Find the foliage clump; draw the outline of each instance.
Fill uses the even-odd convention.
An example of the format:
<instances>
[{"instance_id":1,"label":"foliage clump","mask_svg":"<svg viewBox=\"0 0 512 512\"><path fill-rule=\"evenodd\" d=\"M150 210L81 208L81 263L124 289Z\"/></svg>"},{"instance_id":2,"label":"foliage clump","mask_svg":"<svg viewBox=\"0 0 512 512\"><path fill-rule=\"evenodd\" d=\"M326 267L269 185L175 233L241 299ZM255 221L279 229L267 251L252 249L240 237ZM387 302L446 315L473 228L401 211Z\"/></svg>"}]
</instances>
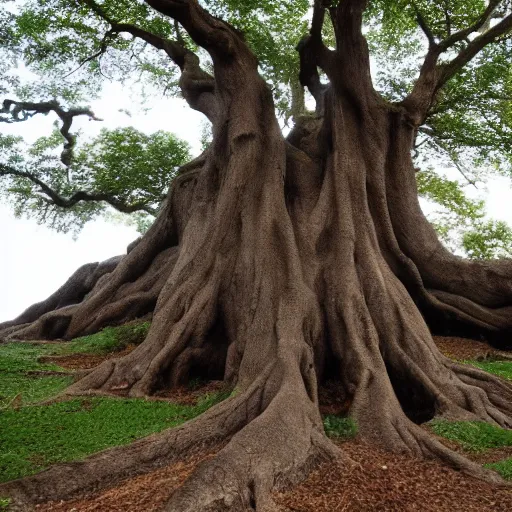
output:
<instances>
[{"instance_id":1,"label":"foliage clump","mask_svg":"<svg viewBox=\"0 0 512 512\"><path fill-rule=\"evenodd\" d=\"M347 417L342 417L331 415L327 415L323 421L325 433L330 437L342 440L347 440L356 437L358 429L354 419Z\"/></svg>"}]
</instances>

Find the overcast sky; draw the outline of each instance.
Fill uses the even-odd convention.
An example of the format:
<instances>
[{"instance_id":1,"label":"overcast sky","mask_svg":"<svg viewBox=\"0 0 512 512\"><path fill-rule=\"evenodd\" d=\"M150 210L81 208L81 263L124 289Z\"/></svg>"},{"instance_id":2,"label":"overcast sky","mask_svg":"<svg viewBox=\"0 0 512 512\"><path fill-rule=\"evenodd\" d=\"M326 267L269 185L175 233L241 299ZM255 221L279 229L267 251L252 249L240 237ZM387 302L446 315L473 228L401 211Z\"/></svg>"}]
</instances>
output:
<instances>
[{"instance_id":1,"label":"overcast sky","mask_svg":"<svg viewBox=\"0 0 512 512\"><path fill-rule=\"evenodd\" d=\"M77 239L73 240L71 236L57 233L28 219L15 219L7 205L0 204L0 322L15 317L31 304L45 298L58 288L82 264L105 259L124 252L127 245L138 236L134 229L122 225L99 221L88 223ZM202 115L191 110L183 100L155 98L151 101L152 109L147 113L133 111L133 101L127 88L115 83L106 84L101 99L92 103L92 108L98 117L103 118L104 122L96 122L78 118L73 125L74 132L79 128L88 135L94 136L104 127L133 126L140 130L148 133L161 129L173 132L190 143L196 155L199 150ZM510 179L500 178L488 183L487 209L490 216L508 221L512 225L512 192ZM21 135L29 142L33 142L36 138L50 134L55 116L37 116L23 123L0 126L1 132ZM133 112L131 117L122 112L123 108ZM483 189L472 193L484 196Z\"/></svg>"}]
</instances>

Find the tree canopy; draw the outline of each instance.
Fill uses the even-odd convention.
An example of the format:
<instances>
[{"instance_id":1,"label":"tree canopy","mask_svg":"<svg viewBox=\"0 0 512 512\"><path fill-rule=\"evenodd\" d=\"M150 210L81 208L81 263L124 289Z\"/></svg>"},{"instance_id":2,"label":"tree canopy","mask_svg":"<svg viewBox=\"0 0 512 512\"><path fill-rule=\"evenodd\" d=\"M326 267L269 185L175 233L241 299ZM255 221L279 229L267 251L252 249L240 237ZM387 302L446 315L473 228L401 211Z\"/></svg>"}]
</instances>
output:
<instances>
[{"instance_id":1,"label":"tree canopy","mask_svg":"<svg viewBox=\"0 0 512 512\"><path fill-rule=\"evenodd\" d=\"M190 157L188 144L169 133L160 131L147 135L133 128L121 128L113 130L102 129L100 135L89 140L79 142L73 153L73 158L64 164L60 152L62 144L62 136L59 130L47 137L41 137L29 148L20 138L1 136L0 141L4 150L0 170L2 192L6 200L13 205L16 216L29 215L59 231L78 233L86 222L104 213L109 206L122 213L135 214L132 220L140 231L144 231L147 225L155 215L165 195L170 182L177 174L179 166L185 163Z\"/></svg>"},{"instance_id":2,"label":"tree canopy","mask_svg":"<svg viewBox=\"0 0 512 512\"><path fill-rule=\"evenodd\" d=\"M510 9L509 1L398 1L372 0L364 14L364 31L369 44L375 88L391 102L400 101L411 92L426 53L434 45L440 49L439 63L446 71L446 83L418 130L415 151L420 195L435 203L430 218L451 249L464 252L471 257L493 257L510 254L511 229L505 223L485 220L485 206L472 198L475 186L483 190L487 181L497 175L511 176L512 170L512 41L507 33L497 35L495 44L484 45L485 40L504 20ZM22 2L3 2L0 14L3 76L0 80L0 89L7 99L21 102L56 101L66 110L98 96L105 80L114 80L137 86L143 94L179 95L180 66L170 62L164 41L176 41L198 54L203 70L212 70L211 56L197 46L178 23L169 23L165 16L140 1L53 0L47 1L27 0ZM311 108L312 98L304 92L298 80L299 60L297 45L308 29L310 2L303 0L289 2L222 0L206 0L202 3L213 15L221 17L240 31L258 58L260 72L271 87L277 110L285 130L292 126L294 116L306 115ZM36 212L40 220L48 219L48 206L26 179L18 177L15 188L3 186L15 191L16 212ZM93 213L104 209L96 203L82 203L74 209L79 225ZM325 43L333 48L336 36L331 25L325 22L322 29ZM56 207L50 223L65 230L66 221L55 222L56 218L69 218L70 212L61 212ZM73 176L85 172L82 183L90 183L92 168L87 173L78 161ZM132 204L141 200L135 192L129 200L125 189L119 199ZM458 180L453 171L448 178L438 169L451 168L459 173ZM35 114L20 105L19 111L26 119ZM135 189L150 184L135 181L129 185ZM455 66L456 59L468 61L466 67ZM473 250L477 239L483 250ZM29 154L18 146L16 154ZM51 187L60 180L56 172ZM31 72L30 79L18 69ZM179 154L173 165L179 165Z\"/></svg>"}]
</instances>

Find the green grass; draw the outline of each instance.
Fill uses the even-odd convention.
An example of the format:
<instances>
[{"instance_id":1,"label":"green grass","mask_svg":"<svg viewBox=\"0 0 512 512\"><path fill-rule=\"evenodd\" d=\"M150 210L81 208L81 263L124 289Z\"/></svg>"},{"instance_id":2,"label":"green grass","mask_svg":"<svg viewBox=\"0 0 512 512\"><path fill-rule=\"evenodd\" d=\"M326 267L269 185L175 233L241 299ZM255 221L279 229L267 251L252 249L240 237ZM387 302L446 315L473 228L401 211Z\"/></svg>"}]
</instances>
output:
<instances>
[{"instance_id":1,"label":"green grass","mask_svg":"<svg viewBox=\"0 0 512 512\"><path fill-rule=\"evenodd\" d=\"M140 344L145 338L148 332L150 326L150 322L144 322L113 327L108 327L95 334L74 339L73 341L63 344L59 354L84 353L103 354L122 350L129 345Z\"/></svg>"},{"instance_id":2,"label":"green grass","mask_svg":"<svg viewBox=\"0 0 512 512\"><path fill-rule=\"evenodd\" d=\"M20 373L12 373L10 374L0 375L0 412L6 407L19 395L19 403L25 405L44 400L56 395L72 383L72 377L58 376L39 377L27 375Z\"/></svg>"},{"instance_id":3,"label":"green grass","mask_svg":"<svg viewBox=\"0 0 512 512\"><path fill-rule=\"evenodd\" d=\"M505 379L512 380L512 361L501 361L497 360L495 361L489 360L491 361L465 361L465 363L470 364L474 366L490 373L496 375Z\"/></svg>"},{"instance_id":4,"label":"green grass","mask_svg":"<svg viewBox=\"0 0 512 512\"><path fill-rule=\"evenodd\" d=\"M226 397L226 393L216 393L203 397L196 406L188 406L159 401L149 401L141 399L83 398L42 406L30 406L17 409L8 408L0 414L0 482L17 478L38 472L56 462L77 460L105 448L128 443L136 439L167 428L176 426L200 414Z\"/></svg>"},{"instance_id":5,"label":"green grass","mask_svg":"<svg viewBox=\"0 0 512 512\"><path fill-rule=\"evenodd\" d=\"M479 452L484 451L488 449L508 446L512 446L512 430L506 430L484 422L452 422L441 420L435 420L429 424L434 432L444 438L458 442L465 450Z\"/></svg>"},{"instance_id":6,"label":"green grass","mask_svg":"<svg viewBox=\"0 0 512 512\"><path fill-rule=\"evenodd\" d=\"M512 480L512 459L506 459L498 462L486 464L485 467L493 470L499 473L503 478L508 480Z\"/></svg>"},{"instance_id":7,"label":"green grass","mask_svg":"<svg viewBox=\"0 0 512 512\"><path fill-rule=\"evenodd\" d=\"M0 410L10 404L14 398L21 394L21 404L28 404L50 398L65 389L71 382L71 377L32 375L26 372L64 371L54 363L42 363L38 360L44 356L67 355L80 353L104 354L122 350L129 345L142 343L147 334L150 323L144 322L114 327L108 327L93 335L82 337L69 342L50 344L11 343L0 346Z\"/></svg>"},{"instance_id":8,"label":"green grass","mask_svg":"<svg viewBox=\"0 0 512 512\"><path fill-rule=\"evenodd\" d=\"M135 399L99 398L80 398L48 405L28 405L54 396L70 384L72 377L53 375L46 376L39 372L63 371L56 364L39 362L41 356L63 355L77 353L107 353L120 350L130 344L140 343L146 335L149 326L148 322L113 328L107 328L97 334L76 339L69 343L47 344L11 343L0 346L0 482L18 478L38 472L54 463L80 459L105 448L128 443L136 439L167 428L176 426L202 413L212 406L228 397L228 392L213 393L201 397L195 406L174 404L166 402ZM0 510L8 505L0 499Z\"/></svg>"},{"instance_id":9,"label":"green grass","mask_svg":"<svg viewBox=\"0 0 512 512\"><path fill-rule=\"evenodd\" d=\"M325 433L330 437L338 439L349 439L354 438L357 434L357 425L352 418L334 416L330 415L325 417L323 421L324 425Z\"/></svg>"},{"instance_id":10,"label":"green grass","mask_svg":"<svg viewBox=\"0 0 512 512\"><path fill-rule=\"evenodd\" d=\"M8 510L7 509L11 501L11 499L9 498L0 498L0 511L4 510Z\"/></svg>"},{"instance_id":11,"label":"green grass","mask_svg":"<svg viewBox=\"0 0 512 512\"><path fill-rule=\"evenodd\" d=\"M37 358L51 353L55 350L54 345L34 345L23 343L11 343L0 346L0 411L7 406L19 395L18 405L27 404L43 400L55 395L71 383L72 378L64 376L44 376L27 372L63 371L57 365L40 363Z\"/></svg>"},{"instance_id":12,"label":"green grass","mask_svg":"<svg viewBox=\"0 0 512 512\"><path fill-rule=\"evenodd\" d=\"M49 355L53 354L57 351L60 344L36 345L25 343L9 343L0 345L0 374L31 371L57 371L62 369L53 363L47 364L39 363L38 358L45 355Z\"/></svg>"}]
</instances>

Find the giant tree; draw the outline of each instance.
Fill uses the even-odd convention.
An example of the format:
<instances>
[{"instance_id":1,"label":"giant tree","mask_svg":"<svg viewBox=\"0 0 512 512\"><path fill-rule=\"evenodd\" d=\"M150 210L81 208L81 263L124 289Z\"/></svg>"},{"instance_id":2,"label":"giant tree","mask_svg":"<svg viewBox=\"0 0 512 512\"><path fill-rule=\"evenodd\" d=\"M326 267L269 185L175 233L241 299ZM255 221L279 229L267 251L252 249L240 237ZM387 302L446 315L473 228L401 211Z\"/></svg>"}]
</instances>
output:
<instances>
[{"instance_id":1,"label":"giant tree","mask_svg":"<svg viewBox=\"0 0 512 512\"><path fill-rule=\"evenodd\" d=\"M201 466L171 498L167 510L273 510L270 490L299 481L318 460L345 456L323 435L317 391L327 380L335 380L361 435L391 450L443 460L474 475L492 480L496 477L443 446L418 425L434 417L487 421L509 429L512 425L512 387L497 378L445 358L434 344L431 332L466 332L508 347L512 321L512 263L508 261L467 261L445 250L418 205L413 154L426 136L455 152L453 134L468 135L459 144L506 167L508 153L492 151L484 138L506 140L510 135L510 70L512 18L508 1L399 2L352 0L316 1L310 13L304 1L265 4L229 1L163 0L126 3L134 7L119 17L114 2L77 2L62 2L78 25L90 23L90 34L104 27L101 51L111 43L125 44L118 34L129 34L155 48L182 71L178 86L190 107L203 113L212 124L213 141L204 153L181 169L152 228L109 273L103 275L80 303L47 312L32 322L5 330L14 338L70 338L151 310L154 318L146 340L129 355L105 362L72 385L66 393L146 395L197 376L224 380L233 396L182 427L94 457L72 466L61 466L2 488L23 499L61 498L130 473L141 472L197 448L217 444L222 447L215 457ZM286 137L280 127L273 94L286 94L269 86L284 67L271 67L264 54L286 26L283 19L297 27L311 13L309 32L297 42L298 59L284 59L290 67L296 62L300 88L289 74L293 127ZM416 73L406 73L391 96L381 92L371 73L369 48L378 40L390 49L402 35L417 40L419 29L424 37L417 48L425 54ZM314 115L305 112L301 86L307 88L317 104ZM256 25L268 26L266 44L250 35L266 33L247 26L253 14ZM477 116L456 115L470 101L480 106ZM482 130L469 131L480 115L491 120ZM476 83L486 87L475 94Z\"/></svg>"}]
</instances>

